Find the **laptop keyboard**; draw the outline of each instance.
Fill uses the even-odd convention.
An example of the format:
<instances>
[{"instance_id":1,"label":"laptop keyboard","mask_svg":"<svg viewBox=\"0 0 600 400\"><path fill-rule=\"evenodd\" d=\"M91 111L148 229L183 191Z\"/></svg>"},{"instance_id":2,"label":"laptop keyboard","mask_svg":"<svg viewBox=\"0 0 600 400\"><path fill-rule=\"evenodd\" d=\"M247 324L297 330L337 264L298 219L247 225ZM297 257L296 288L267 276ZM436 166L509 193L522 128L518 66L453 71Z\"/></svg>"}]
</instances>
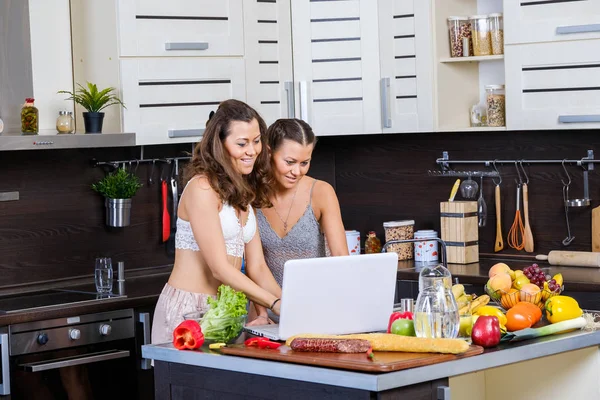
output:
<instances>
[{"instance_id":1,"label":"laptop keyboard","mask_svg":"<svg viewBox=\"0 0 600 400\"><path fill-rule=\"evenodd\" d=\"M270 325L266 325L258 327L256 328L260 328L261 331L267 333L274 335L278 335L279 331L279 326L276 324L272 324Z\"/></svg>"}]
</instances>

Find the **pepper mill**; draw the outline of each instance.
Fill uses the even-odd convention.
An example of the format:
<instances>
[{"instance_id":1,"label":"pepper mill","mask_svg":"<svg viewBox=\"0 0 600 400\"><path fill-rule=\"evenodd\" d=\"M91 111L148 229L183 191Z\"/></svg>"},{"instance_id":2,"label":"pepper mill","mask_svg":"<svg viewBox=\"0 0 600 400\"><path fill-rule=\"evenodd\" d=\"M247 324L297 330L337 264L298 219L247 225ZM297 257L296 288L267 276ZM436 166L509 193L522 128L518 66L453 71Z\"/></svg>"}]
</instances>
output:
<instances>
[{"instance_id":1,"label":"pepper mill","mask_svg":"<svg viewBox=\"0 0 600 400\"><path fill-rule=\"evenodd\" d=\"M124 266L124 262L119 260L118 265L118 281L117 279L118 285L119 295L125 295L125 285Z\"/></svg>"}]
</instances>

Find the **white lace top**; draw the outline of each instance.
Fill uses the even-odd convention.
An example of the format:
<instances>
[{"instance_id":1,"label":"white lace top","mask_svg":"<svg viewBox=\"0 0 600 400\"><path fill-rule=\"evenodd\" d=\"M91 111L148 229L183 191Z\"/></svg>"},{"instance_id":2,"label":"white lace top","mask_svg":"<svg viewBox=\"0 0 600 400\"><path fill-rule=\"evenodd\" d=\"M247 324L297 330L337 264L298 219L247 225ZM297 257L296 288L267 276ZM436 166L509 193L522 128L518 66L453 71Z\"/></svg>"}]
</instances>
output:
<instances>
[{"instance_id":1,"label":"white lace top","mask_svg":"<svg viewBox=\"0 0 600 400\"><path fill-rule=\"evenodd\" d=\"M227 254L236 257L243 257L245 244L249 242L254 236L256 232L256 219L251 207L249 205L248 219L243 229L233 207L228 204L224 203L219 214L223 235L225 240L226 250ZM201 251L194 237L190 222L182 219L178 217L175 239L175 247L178 249L186 249L194 251Z\"/></svg>"}]
</instances>

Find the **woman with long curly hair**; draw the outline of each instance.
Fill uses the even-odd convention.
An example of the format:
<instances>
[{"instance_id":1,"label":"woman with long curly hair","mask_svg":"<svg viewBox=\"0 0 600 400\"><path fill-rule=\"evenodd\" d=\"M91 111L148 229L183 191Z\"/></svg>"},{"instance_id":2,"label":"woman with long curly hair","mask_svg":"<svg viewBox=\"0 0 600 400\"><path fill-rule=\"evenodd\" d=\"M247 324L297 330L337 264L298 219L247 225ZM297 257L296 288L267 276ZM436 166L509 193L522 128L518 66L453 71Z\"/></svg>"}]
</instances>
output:
<instances>
[{"instance_id":1,"label":"woman with long curly hair","mask_svg":"<svg viewBox=\"0 0 600 400\"><path fill-rule=\"evenodd\" d=\"M257 112L246 104L236 100L223 101L208 123L201 142L197 145L185 175L188 180L179 203L177 223L175 261L170 277L159 298L155 312L152 329L152 343L163 343L171 340L173 330L183 319L183 315L190 312L207 310L207 300L209 296L216 296L219 285L224 284L244 293L255 303L270 309L275 314L279 315L281 290L265 262L254 212L249 204L268 205L267 198L256 198L254 188L266 177L265 173L268 166L268 153L263 151L262 140L266 132L266 124ZM246 274L239 271L245 255Z\"/></svg>"}]
</instances>

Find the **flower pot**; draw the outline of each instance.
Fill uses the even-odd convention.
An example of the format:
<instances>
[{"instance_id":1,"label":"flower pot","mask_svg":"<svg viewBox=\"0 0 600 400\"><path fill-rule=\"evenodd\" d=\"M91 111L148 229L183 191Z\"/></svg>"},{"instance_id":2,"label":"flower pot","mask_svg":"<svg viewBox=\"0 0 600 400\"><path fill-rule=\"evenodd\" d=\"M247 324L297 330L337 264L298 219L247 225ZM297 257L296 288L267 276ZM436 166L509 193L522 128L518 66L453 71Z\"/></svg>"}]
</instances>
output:
<instances>
[{"instance_id":1,"label":"flower pot","mask_svg":"<svg viewBox=\"0 0 600 400\"><path fill-rule=\"evenodd\" d=\"M124 227L130 225L131 217L131 203L132 199L113 199L105 198L106 216L106 225L113 227Z\"/></svg>"},{"instance_id":2,"label":"flower pot","mask_svg":"<svg viewBox=\"0 0 600 400\"><path fill-rule=\"evenodd\" d=\"M83 112L84 123L85 127L85 133L101 133L102 131L103 120L104 116L104 112Z\"/></svg>"}]
</instances>

